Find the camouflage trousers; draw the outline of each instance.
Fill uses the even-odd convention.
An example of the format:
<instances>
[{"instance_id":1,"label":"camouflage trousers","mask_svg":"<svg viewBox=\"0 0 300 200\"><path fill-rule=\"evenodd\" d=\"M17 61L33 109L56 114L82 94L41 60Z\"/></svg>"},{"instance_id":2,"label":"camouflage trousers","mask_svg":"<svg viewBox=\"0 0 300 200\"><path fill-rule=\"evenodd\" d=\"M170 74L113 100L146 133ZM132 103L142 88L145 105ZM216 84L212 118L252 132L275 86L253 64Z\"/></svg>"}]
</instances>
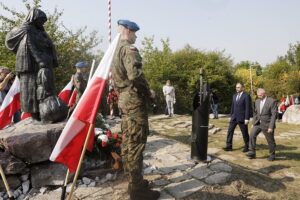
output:
<instances>
[{"instance_id":1,"label":"camouflage trousers","mask_svg":"<svg viewBox=\"0 0 300 200\"><path fill-rule=\"evenodd\" d=\"M138 185L142 183L143 179L143 152L145 148L147 137L149 133L148 118L145 101L141 98L133 91L127 91L129 92L124 92L119 95L119 109L121 113L122 117L121 129L123 134L122 154L122 160L124 168L124 172L128 177L129 184L134 185Z\"/></svg>"}]
</instances>

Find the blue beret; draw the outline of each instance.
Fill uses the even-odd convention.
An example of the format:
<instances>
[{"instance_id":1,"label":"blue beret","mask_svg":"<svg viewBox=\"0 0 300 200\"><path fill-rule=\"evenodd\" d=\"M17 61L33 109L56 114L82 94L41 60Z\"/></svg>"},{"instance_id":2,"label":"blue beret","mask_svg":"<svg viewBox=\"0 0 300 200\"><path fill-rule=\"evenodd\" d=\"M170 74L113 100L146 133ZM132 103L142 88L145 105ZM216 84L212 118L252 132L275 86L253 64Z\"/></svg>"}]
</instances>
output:
<instances>
[{"instance_id":1,"label":"blue beret","mask_svg":"<svg viewBox=\"0 0 300 200\"><path fill-rule=\"evenodd\" d=\"M127 28L133 31L138 31L140 28L136 23L128 20L118 20L118 25L122 25Z\"/></svg>"},{"instance_id":2,"label":"blue beret","mask_svg":"<svg viewBox=\"0 0 300 200\"><path fill-rule=\"evenodd\" d=\"M86 63L84 62L79 62L75 64L75 67L77 67L81 68L86 67Z\"/></svg>"}]
</instances>

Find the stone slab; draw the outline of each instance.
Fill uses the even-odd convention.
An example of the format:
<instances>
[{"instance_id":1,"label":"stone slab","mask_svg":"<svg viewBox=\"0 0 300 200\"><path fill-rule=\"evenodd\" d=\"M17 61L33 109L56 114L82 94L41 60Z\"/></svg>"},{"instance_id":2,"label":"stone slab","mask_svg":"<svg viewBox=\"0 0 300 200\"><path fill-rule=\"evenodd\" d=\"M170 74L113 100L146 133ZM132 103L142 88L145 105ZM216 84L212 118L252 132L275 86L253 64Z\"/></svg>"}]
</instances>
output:
<instances>
[{"instance_id":1,"label":"stone slab","mask_svg":"<svg viewBox=\"0 0 300 200\"><path fill-rule=\"evenodd\" d=\"M232 171L232 167L229 165L225 163L220 162L215 164L214 164L210 166L210 168L211 170L220 172L222 171L226 172L230 172Z\"/></svg>"},{"instance_id":2,"label":"stone slab","mask_svg":"<svg viewBox=\"0 0 300 200\"><path fill-rule=\"evenodd\" d=\"M206 185L204 182L198 180L192 179L191 180L187 180L183 182L177 183L173 183L165 187L166 190L173 196L177 199L186 197L196 192Z\"/></svg>"},{"instance_id":3,"label":"stone slab","mask_svg":"<svg viewBox=\"0 0 300 200\"><path fill-rule=\"evenodd\" d=\"M231 174L229 173L223 172L219 172L221 173L217 173L210 176L205 179L205 182L208 184L221 184L227 182L228 180L231 176Z\"/></svg>"},{"instance_id":4,"label":"stone slab","mask_svg":"<svg viewBox=\"0 0 300 200\"><path fill-rule=\"evenodd\" d=\"M37 164L31 167L31 183L33 188L37 188L45 186L62 185L64 181L66 175L67 169L67 167L59 163L49 162L48 162L41 164ZM69 176L69 180L71 180L72 176Z\"/></svg>"},{"instance_id":5,"label":"stone slab","mask_svg":"<svg viewBox=\"0 0 300 200\"><path fill-rule=\"evenodd\" d=\"M195 178L200 179L202 179L208 177L209 175L215 173L206 166L196 166L196 167L189 171L188 174L189 174Z\"/></svg>"}]
</instances>

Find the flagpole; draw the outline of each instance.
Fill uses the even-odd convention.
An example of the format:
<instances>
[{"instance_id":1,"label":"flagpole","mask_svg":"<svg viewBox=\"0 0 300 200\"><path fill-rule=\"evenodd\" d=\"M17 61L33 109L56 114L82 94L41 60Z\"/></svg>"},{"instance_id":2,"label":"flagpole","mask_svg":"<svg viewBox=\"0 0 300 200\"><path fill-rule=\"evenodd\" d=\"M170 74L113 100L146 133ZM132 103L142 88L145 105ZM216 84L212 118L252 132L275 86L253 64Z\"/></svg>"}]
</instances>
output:
<instances>
[{"instance_id":1,"label":"flagpole","mask_svg":"<svg viewBox=\"0 0 300 200\"><path fill-rule=\"evenodd\" d=\"M93 58L91 69L89 75L88 81L90 81L90 80L92 76L94 71L95 61Z\"/></svg>"},{"instance_id":2,"label":"flagpole","mask_svg":"<svg viewBox=\"0 0 300 200\"><path fill-rule=\"evenodd\" d=\"M65 198L66 188L68 180L69 174L69 172L70 174L69 169L67 169L67 172L64 183L63 184L61 198L61 200L64 200Z\"/></svg>"},{"instance_id":3,"label":"flagpole","mask_svg":"<svg viewBox=\"0 0 300 200\"><path fill-rule=\"evenodd\" d=\"M6 178L3 170L1 164L0 167L0 173L6 189L8 196L10 200L14 200L15 199L10 189Z\"/></svg>"},{"instance_id":4,"label":"flagpole","mask_svg":"<svg viewBox=\"0 0 300 200\"><path fill-rule=\"evenodd\" d=\"M252 66L250 63L250 80L251 94L251 99L253 96L253 88L252 75Z\"/></svg>"},{"instance_id":5,"label":"flagpole","mask_svg":"<svg viewBox=\"0 0 300 200\"><path fill-rule=\"evenodd\" d=\"M87 145L91 134L92 133L92 129L94 125L95 124L90 124L89 129L87 135L85 139L84 145L82 150L79 162L77 167L71 188L71 191L70 192L67 200L71 200L73 193L75 184L76 184L80 169L81 169L81 165L85 154Z\"/></svg>"}]
</instances>

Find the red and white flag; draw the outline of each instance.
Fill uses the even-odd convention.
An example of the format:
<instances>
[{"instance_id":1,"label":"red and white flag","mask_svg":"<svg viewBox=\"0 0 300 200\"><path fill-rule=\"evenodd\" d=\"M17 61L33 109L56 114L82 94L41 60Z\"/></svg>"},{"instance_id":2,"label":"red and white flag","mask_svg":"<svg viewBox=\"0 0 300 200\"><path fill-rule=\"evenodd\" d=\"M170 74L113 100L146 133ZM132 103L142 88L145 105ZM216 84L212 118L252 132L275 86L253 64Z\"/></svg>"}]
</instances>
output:
<instances>
[{"instance_id":1,"label":"red and white flag","mask_svg":"<svg viewBox=\"0 0 300 200\"><path fill-rule=\"evenodd\" d=\"M29 117L31 117L31 114L30 113L26 113L22 112L21 116L21 120L23 120Z\"/></svg>"},{"instance_id":2,"label":"red and white flag","mask_svg":"<svg viewBox=\"0 0 300 200\"><path fill-rule=\"evenodd\" d=\"M284 112L286 108L285 105L285 100L283 95L281 101L279 108L279 110L282 114Z\"/></svg>"},{"instance_id":3,"label":"red and white flag","mask_svg":"<svg viewBox=\"0 0 300 200\"><path fill-rule=\"evenodd\" d=\"M71 94L72 89L73 85L73 81L71 80L64 88L59 94L58 96L68 105Z\"/></svg>"},{"instance_id":4,"label":"red and white flag","mask_svg":"<svg viewBox=\"0 0 300 200\"><path fill-rule=\"evenodd\" d=\"M285 107L288 108L290 105L290 100L288 95L287 95L285 103Z\"/></svg>"},{"instance_id":5,"label":"red and white flag","mask_svg":"<svg viewBox=\"0 0 300 200\"><path fill-rule=\"evenodd\" d=\"M290 97L289 105L291 105L289 106L294 105L294 99L292 94Z\"/></svg>"},{"instance_id":6,"label":"red and white flag","mask_svg":"<svg viewBox=\"0 0 300 200\"><path fill-rule=\"evenodd\" d=\"M18 77L16 77L13 84L5 97L1 106L0 111L0 129L2 129L11 123L14 113L20 109L20 83Z\"/></svg>"},{"instance_id":7,"label":"red and white flag","mask_svg":"<svg viewBox=\"0 0 300 200\"><path fill-rule=\"evenodd\" d=\"M76 89L74 89L68 103L68 107L71 107L75 104L76 100L76 96L77 94Z\"/></svg>"},{"instance_id":8,"label":"red and white flag","mask_svg":"<svg viewBox=\"0 0 300 200\"><path fill-rule=\"evenodd\" d=\"M58 140L56 144L50 157L51 161L59 162L67 166L71 173L76 171L79 161L81 153L88 130L91 124L93 124L95 120L99 104L103 93L110 69L111 64L115 50L119 40L120 34L118 34L107 50L91 80L88 84L86 89L78 103L74 111L69 119ZM88 145L87 149L91 151L93 146L94 134L91 134Z\"/></svg>"}]
</instances>

